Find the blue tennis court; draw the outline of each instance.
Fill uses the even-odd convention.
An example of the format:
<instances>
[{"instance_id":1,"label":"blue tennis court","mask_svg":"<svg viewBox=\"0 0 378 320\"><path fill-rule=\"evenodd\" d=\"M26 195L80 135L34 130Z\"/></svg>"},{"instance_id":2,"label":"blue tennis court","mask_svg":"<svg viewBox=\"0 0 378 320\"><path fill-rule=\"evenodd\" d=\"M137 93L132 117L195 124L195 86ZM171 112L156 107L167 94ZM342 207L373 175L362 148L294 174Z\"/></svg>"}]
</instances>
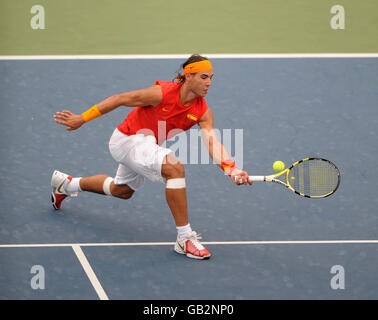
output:
<instances>
[{"instance_id":1,"label":"blue tennis court","mask_svg":"<svg viewBox=\"0 0 378 320\"><path fill-rule=\"evenodd\" d=\"M190 222L214 256L208 261L193 261L172 251L176 235L174 222L165 200L164 185L148 182L129 201L86 193L65 201L59 214L52 208L50 200L50 181L52 172L57 169L75 176L85 176L102 173L114 177L117 167L108 150L108 141L114 129L126 116L131 109L121 108L89 123L77 131L68 132L54 122L52 114L65 108L77 114L113 94L146 87L158 80L172 80L183 59L43 60L0 60L0 94L2 98L0 125L1 162L0 173L0 299L109 299L113 300L220 299L240 300L257 299L378 299L378 280L376 273L378 262L378 229L377 206L378 175L375 165L378 159L378 89L378 58L293 58L225 59L218 58L213 60L215 77L206 100L215 115L215 127L221 132L229 132L232 142L239 133L238 145L232 144L232 156L239 149L238 164L250 174L260 175L272 173L272 162L281 160L288 164L307 156L325 157L336 163L341 172L341 185L335 194L328 198L316 200L302 198L276 185L255 183L253 187L232 185L215 164L185 164ZM44 273L43 288L33 288L32 266L41 266ZM343 286L333 287L335 276L343 276ZM332 273L333 266L342 266L343 273Z\"/></svg>"}]
</instances>

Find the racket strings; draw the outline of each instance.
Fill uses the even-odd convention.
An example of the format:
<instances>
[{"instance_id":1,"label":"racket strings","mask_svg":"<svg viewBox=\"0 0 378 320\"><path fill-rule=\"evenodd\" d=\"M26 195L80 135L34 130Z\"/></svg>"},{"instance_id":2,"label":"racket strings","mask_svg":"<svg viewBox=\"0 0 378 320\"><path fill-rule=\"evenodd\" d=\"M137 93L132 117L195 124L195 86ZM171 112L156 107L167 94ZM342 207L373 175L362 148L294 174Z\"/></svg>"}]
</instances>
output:
<instances>
[{"instance_id":1,"label":"racket strings","mask_svg":"<svg viewBox=\"0 0 378 320\"><path fill-rule=\"evenodd\" d=\"M302 194L312 197L320 197L328 195L337 189L339 182L339 171L332 163L319 159L311 159L299 163L290 170L288 177L288 182L293 188L293 189Z\"/></svg>"}]
</instances>

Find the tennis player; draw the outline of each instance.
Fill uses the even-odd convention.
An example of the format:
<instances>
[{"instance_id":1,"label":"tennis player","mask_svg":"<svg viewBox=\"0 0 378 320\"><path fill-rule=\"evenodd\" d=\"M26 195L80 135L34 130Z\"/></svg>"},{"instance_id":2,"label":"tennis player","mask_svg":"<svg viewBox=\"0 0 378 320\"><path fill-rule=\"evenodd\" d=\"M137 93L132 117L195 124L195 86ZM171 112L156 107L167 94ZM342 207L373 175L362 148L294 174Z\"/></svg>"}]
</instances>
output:
<instances>
[{"instance_id":1,"label":"tennis player","mask_svg":"<svg viewBox=\"0 0 378 320\"><path fill-rule=\"evenodd\" d=\"M230 177L232 182L236 184L252 184L248 177L248 173L238 168L216 136L213 125L213 115L204 98L207 93L212 82L213 70L210 60L200 55L192 55L181 66L184 72L178 75L175 81L156 81L153 86L112 96L100 102L81 114L75 114L68 110L57 112L54 116L56 123L66 126L66 130L75 130L87 123L121 106L135 107L128 115L126 119L114 130L109 142L109 147L111 155L118 164L118 168L114 178L103 174L86 177L73 177L68 174L55 170L51 180L52 192L51 196L53 207L57 210L61 208L62 202L67 196L77 196L78 192L84 191L128 199L142 186L146 178L151 181L165 184L166 200L172 213L177 229L177 240L174 246L175 252L197 259L208 259L212 254L201 244L199 235L191 229L188 218L185 176L184 167L174 155L173 151L161 146L165 140L198 124L201 129L201 136L208 149L210 155L216 164Z\"/></svg>"}]
</instances>

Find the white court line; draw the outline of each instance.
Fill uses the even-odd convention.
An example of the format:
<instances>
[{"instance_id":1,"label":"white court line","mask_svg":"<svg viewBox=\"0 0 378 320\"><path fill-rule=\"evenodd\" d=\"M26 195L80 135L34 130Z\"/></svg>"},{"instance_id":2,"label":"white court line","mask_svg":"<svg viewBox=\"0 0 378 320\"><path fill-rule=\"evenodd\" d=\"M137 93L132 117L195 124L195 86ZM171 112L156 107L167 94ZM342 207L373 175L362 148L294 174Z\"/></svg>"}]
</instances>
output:
<instances>
[{"instance_id":1,"label":"white court line","mask_svg":"<svg viewBox=\"0 0 378 320\"><path fill-rule=\"evenodd\" d=\"M207 245L269 245L312 244L378 244L378 240L285 240L281 241L216 241L200 242ZM115 246L159 246L174 245L174 242L128 242L124 243L58 243L54 244L50 243L42 244L1 244L0 248L15 248L48 247L92 247Z\"/></svg>"},{"instance_id":2,"label":"white court line","mask_svg":"<svg viewBox=\"0 0 378 320\"><path fill-rule=\"evenodd\" d=\"M90 281L96 292L101 300L109 300L109 299L97 278L93 270L83 252L79 245L72 245L72 247L77 257L80 262Z\"/></svg>"},{"instance_id":3,"label":"white court line","mask_svg":"<svg viewBox=\"0 0 378 320\"><path fill-rule=\"evenodd\" d=\"M187 59L192 54L138 54L116 55L98 55L95 54L91 55L7 55L0 56L0 60L109 60L120 59L124 60L145 59ZM211 59L270 59L293 58L378 58L378 53L304 53L282 54L208 54L204 53L203 55Z\"/></svg>"}]
</instances>

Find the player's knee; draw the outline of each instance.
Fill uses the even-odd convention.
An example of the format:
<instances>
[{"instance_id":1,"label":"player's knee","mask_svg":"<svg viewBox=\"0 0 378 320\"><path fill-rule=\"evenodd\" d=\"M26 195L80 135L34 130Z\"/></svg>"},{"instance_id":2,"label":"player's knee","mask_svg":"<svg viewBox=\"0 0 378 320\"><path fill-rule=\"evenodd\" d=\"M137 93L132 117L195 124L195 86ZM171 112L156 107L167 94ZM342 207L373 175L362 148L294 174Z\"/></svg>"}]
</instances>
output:
<instances>
[{"instance_id":1,"label":"player's knee","mask_svg":"<svg viewBox=\"0 0 378 320\"><path fill-rule=\"evenodd\" d=\"M179 162L177 162L174 166L174 173L176 176L177 177L184 177L185 175L185 170L183 165Z\"/></svg>"},{"instance_id":2,"label":"player's knee","mask_svg":"<svg viewBox=\"0 0 378 320\"><path fill-rule=\"evenodd\" d=\"M165 164L163 165L162 174L166 179L180 178L185 177L185 171L184 167L181 162L176 159L168 158Z\"/></svg>"},{"instance_id":3,"label":"player's knee","mask_svg":"<svg viewBox=\"0 0 378 320\"><path fill-rule=\"evenodd\" d=\"M119 195L118 197L125 200L130 199L133 195L134 191L126 193L124 193Z\"/></svg>"},{"instance_id":4,"label":"player's knee","mask_svg":"<svg viewBox=\"0 0 378 320\"><path fill-rule=\"evenodd\" d=\"M113 194L113 196L118 198L126 200L131 198L133 195L134 191L129 191L127 192L123 192L125 193L120 192Z\"/></svg>"},{"instance_id":5,"label":"player's knee","mask_svg":"<svg viewBox=\"0 0 378 320\"><path fill-rule=\"evenodd\" d=\"M110 186L110 191L112 196L122 199L129 199L133 196L134 192L129 186L125 185L117 185L113 182Z\"/></svg>"}]
</instances>

